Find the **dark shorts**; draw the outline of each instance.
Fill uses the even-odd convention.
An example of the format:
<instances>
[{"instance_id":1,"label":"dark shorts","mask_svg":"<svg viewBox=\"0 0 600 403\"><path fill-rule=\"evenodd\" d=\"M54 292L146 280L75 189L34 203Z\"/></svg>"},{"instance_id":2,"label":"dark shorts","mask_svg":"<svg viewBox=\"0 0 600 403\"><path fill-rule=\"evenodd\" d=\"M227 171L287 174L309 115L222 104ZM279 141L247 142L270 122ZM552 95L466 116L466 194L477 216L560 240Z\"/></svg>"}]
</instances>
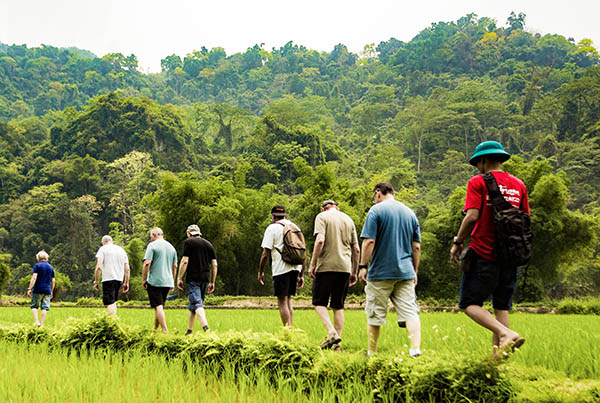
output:
<instances>
[{"instance_id":1,"label":"dark shorts","mask_svg":"<svg viewBox=\"0 0 600 403\"><path fill-rule=\"evenodd\" d=\"M496 262L482 258L476 254L473 254L469 272L463 273L460 291L460 295L459 308L464 309L471 305L475 305L482 306L484 301L492 296L493 309L504 310L508 310L512 309L512 298L517 282L517 267L512 267L500 266Z\"/></svg>"},{"instance_id":2,"label":"dark shorts","mask_svg":"<svg viewBox=\"0 0 600 403\"><path fill-rule=\"evenodd\" d=\"M147 291L151 307L156 308L157 306L164 305L168 294L170 289L169 287L155 287L147 283Z\"/></svg>"},{"instance_id":3,"label":"dark shorts","mask_svg":"<svg viewBox=\"0 0 600 403\"><path fill-rule=\"evenodd\" d=\"M195 312L199 308L203 308L203 302L205 298L207 291L208 286L208 282L192 282L187 283L188 290L189 302L188 308L190 312Z\"/></svg>"},{"instance_id":4,"label":"dark shorts","mask_svg":"<svg viewBox=\"0 0 600 403\"><path fill-rule=\"evenodd\" d=\"M274 294L276 296L292 296L296 294L297 281L299 273L297 270L292 270L288 272L277 276L273 276Z\"/></svg>"},{"instance_id":5,"label":"dark shorts","mask_svg":"<svg viewBox=\"0 0 600 403\"><path fill-rule=\"evenodd\" d=\"M117 299L119 291L122 285L122 282L117 280L106 281L102 282L102 293L103 303L105 306L110 305L115 303Z\"/></svg>"},{"instance_id":6,"label":"dark shorts","mask_svg":"<svg viewBox=\"0 0 600 403\"><path fill-rule=\"evenodd\" d=\"M333 309L343 309L348 289L350 273L340 272L317 272L312 287L312 302L313 306L327 306L331 297L330 307Z\"/></svg>"}]
</instances>

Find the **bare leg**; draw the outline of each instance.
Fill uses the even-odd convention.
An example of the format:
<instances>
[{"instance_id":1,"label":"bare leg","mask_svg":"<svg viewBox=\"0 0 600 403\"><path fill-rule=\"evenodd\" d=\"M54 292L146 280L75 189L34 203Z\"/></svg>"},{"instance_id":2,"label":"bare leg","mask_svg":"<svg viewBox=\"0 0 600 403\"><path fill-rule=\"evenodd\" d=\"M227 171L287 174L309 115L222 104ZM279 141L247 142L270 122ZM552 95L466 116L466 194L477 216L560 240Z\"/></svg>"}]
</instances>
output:
<instances>
[{"instance_id":1,"label":"bare leg","mask_svg":"<svg viewBox=\"0 0 600 403\"><path fill-rule=\"evenodd\" d=\"M509 315L507 310L500 310L494 309L495 316L498 321L507 328L509 328ZM493 346L497 346L499 345L499 341L495 333L493 335Z\"/></svg>"},{"instance_id":2,"label":"bare leg","mask_svg":"<svg viewBox=\"0 0 600 403\"><path fill-rule=\"evenodd\" d=\"M340 337L342 336L342 332L344 327L344 310L342 309L335 309L333 310L334 314L334 325L335 329Z\"/></svg>"},{"instance_id":3,"label":"bare leg","mask_svg":"<svg viewBox=\"0 0 600 403\"><path fill-rule=\"evenodd\" d=\"M368 346L368 350L367 354L373 354L377 352L377 346L381 328L380 326L371 325L367 325Z\"/></svg>"},{"instance_id":4,"label":"bare leg","mask_svg":"<svg viewBox=\"0 0 600 403\"><path fill-rule=\"evenodd\" d=\"M491 315L488 311L481 307L476 305L470 305L465 310L466 314L477 323L493 332L496 340L498 340L498 345L500 349L519 339L519 335L515 332L511 330L506 326Z\"/></svg>"},{"instance_id":5,"label":"bare leg","mask_svg":"<svg viewBox=\"0 0 600 403\"><path fill-rule=\"evenodd\" d=\"M406 326L410 341L411 348L416 349L420 349L421 339L421 328L420 319L418 318L416 319L411 319L406 321Z\"/></svg>"},{"instance_id":6,"label":"bare leg","mask_svg":"<svg viewBox=\"0 0 600 403\"><path fill-rule=\"evenodd\" d=\"M161 328L163 333L167 333L168 331L166 323L166 319L163 305L160 305L155 308L155 331L158 327L159 324Z\"/></svg>"},{"instance_id":7,"label":"bare leg","mask_svg":"<svg viewBox=\"0 0 600 403\"><path fill-rule=\"evenodd\" d=\"M117 311L117 307L116 303L112 303L114 304L107 305L106 307L108 314L113 316L116 315Z\"/></svg>"},{"instance_id":8,"label":"bare leg","mask_svg":"<svg viewBox=\"0 0 600 403\"><path fill-rule=\"evenodd\" d=\"M293 327L293 309L290 296L287 297L287 301L289 316L289 326L292 327Z\"/></svg>"},{"instance_id":9,"label":"bare leg","mask_svg":"<svg viewBox=\"0 0 600 403\"><path fill-rule=\"evenodd\" d=\"M281 320L284 326L292 326L292 312L290 312L289 296L277 296L277 301Z\"/></svg>"},{"instance_id":10,"label":"bare leg","mask_svg":"<svg viewBox=\"0 0 600 403\"><path fill-rule=\"evenodd\" d=\"M188 331L192 331L194 326L196 316L195 312L192 312L188 310Z\"/></svg>"},{"instance_id":11,"label":"bare leg","mask_svg":"<svg viewBox=\"0 0 600 403\"><path fill-rule=\"evenodd\" d=\"M202 327L208 326L208 323L206 317L205 311L203 307L201 307L196 309L195 314L198 318Z\"/></svg>"},{"instance_id":12,"label":"bare leg","mask_svg":"<svg viewBox=\"0 0 600 403\"><path fill-rule=\"evenodd\" d=\"M43 327L47 316L48 311L43 309L42 308L40 315L40 326Z\"/></svg>"},{"instance_id":13,"label":"bare leg","mask_svg":"<svg viewBox=\"0 0 600 403\"><path fill-rule=\"evenodd\" d=\"M38 312L36 308L32 308L31 310L34 318L34 326L35 326L39 325Z\"/></svg>"},{"instance_id":14,"label":"bare leg","mask_svg":"<svg viewBox=\"0 0 600 403\"><path fill-rule=\"evenodd\" d=\"M327 307L323 306L314 306L315 310L317 313L321 321L325 327L328 335L332 334L337 331L336 330L331 322L329 314Z\"/></svg>"}]
</instances>

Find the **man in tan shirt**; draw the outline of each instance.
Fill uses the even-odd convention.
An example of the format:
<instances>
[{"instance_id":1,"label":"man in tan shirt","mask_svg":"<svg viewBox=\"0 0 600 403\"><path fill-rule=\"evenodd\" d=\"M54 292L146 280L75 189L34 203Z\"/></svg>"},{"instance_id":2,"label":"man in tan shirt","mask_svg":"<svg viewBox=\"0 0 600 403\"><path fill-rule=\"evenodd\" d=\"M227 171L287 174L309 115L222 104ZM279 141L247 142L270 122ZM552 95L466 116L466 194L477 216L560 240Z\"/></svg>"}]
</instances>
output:
<instances>
[{"instance_id":1,"label":"man in tan shirt","mask_svg":"<svg viewBox=\"0 0 600 403\"><path fill-rule=\"evenodd\" d=\"M327 338L320 344L323 349L332 348L336 350L341 350L340 342L344 324L344 303L348 288L357 282L358 261L360 253L355 225L351 218L339 210L338 203L332 200L327 200L322 203L322 212L315 217L314 234L316 238L309 270L309 274L314 280L312 290L313 297L312 302L318 315L327 331ZM327 307L328 305L332 308L334 315L334 323L332 324Z\"/></svg>"}]
</instances>

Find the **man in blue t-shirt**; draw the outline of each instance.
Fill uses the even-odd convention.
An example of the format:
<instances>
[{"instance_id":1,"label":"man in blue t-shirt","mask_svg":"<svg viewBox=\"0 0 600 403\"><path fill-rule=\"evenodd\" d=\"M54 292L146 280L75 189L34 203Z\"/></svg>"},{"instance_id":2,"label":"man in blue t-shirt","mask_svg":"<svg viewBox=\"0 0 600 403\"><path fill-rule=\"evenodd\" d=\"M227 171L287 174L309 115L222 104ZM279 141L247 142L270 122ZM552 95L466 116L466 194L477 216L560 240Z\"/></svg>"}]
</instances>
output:
<instances>
[{"instance_id":1,"label":"man in blue t-shirt","mask_svg":"<svg viewBox=\"0 0 600 403\"><path fill-rule=\"evenodd\" d=\"M368 340L368 355L376 353L381 326L386 323L388 299L391 301L397 314L399 326L407 328L411 344L409 354L413 357L420 356L421 329L419 315L419 308L416 301L415 287L417 283L417 274L420 258L420 227L415 213L404 204L395 200L393 186L385 181L375 185L373 196L375 204L369 211L361 233L362 243L362 250L359 267L359 280L365 285Z\"/></svg>"},{"instance_id":2,"label":"man in blue t-shirt","mask_svg":"<svg viewBox=\"0 0 600 403\"><path fill-rule=\"evenodd\" d=\"M34 326L38 326L43 327L47 314L50 308L50 301L53 296L53 292L55 285L55 274L53 268L48 262L48 255L45 251L41 251L36 254L36 259L38 263L34 265L32 277L28 289L27 295L32 297L30 305L34 319ZM40 319L38 319L38 311L41 305L41 310Z\"/></svg>"},{"instance_id":3,"label":"man in blue t-shirt","mask_svg":"<svg viewBox=\"0 0 600 403\"><path fill-rule=\"evenodd\" d=\"M144 257L144 262L142 270L142 282L143 286L147 291L151 307L155 309L155 318L153 330L158 330L159 325L164 333L168 332L164 310L164 306L168 293L174 289L174 280L177 270L177 254L175 249L169 242L164 239L163 231L159 228L155 226L150 233L151 241L147 246Z\"/></svg>"}]
</instances>

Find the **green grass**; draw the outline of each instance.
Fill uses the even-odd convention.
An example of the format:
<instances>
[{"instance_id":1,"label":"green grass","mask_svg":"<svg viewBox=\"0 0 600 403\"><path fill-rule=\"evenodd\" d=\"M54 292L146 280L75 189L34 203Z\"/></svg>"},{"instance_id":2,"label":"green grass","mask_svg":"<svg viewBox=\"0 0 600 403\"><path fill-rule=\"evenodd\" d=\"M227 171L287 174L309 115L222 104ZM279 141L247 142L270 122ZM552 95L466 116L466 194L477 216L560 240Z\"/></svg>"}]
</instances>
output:
<instances>
[{"instance_id":1,"label":"green grass","mask_svg":"<svg viewBox=\"0 0 600 403\"><path fill-rule=\"evenodd\" d=\"M503 369L515 387L518 401L600 401L600 323L594 315L542 315L518 313L511 315L511 326L527 338L527 342L520 351L513 355ZM251 368L244 375L231 369L216 378L208 367L194 368L195 373L204 383L188 385L194 397L208 392L208 401L332 401L338 396L340 401L371 401L370 390L354 380L340 389L339 385L300 392L297 387L303 380L284 377L278 378L275 385L263 374ZM423 313L422 317L424 360L419 361L424 367L438 361L464 359L478 362L490 354L491 334L474 323L463 314L447 313ZM93 372L90 367L108 365L122 375L138 368L148 367L149 377L153 366L159 366L161 373L178 373L177 379L189 376L189 371L183 371L181 362L167 362L159 355L143 356L136 352L125 360L97 355L74 357L60 351L47 351L43 344L25 352L22 345L0 346L0 353L5 363L11 362L9 351L18 351L16 356L30 354L31 362L46 362L46 357L40 360L38 356L51 356L48 362L57 362L56 371ZM229 331L279 333L281 326L277 310L251 310L207 309L207 317L217 339ZM346 311L346 325L343 337L344 352L337 361L348 367L354 361L359 362L366 345L365 319L363 311ZM406 331L395 324L395 315L390 314L381 334L379 354L381 358L401 360L408 364ZM295 310L295 331L302 334L309 344L318 344L326 333L312 310ZM61 330L69 318L86 318L102 312L104 308L53 308L48 315L47 329ZM149 329L153 321L153 311L149 309L119 309L120 323L127 326ZM28 325L32 323L31 311L25 307L0 308L0 326L11 326L18 323ZM187 322L187 310L175 309L166 311L170 331L175 336L184 333ZM172 401L169 394L185 396L185 392L179 392L176 381L169 378L170 389L147 395L124 395L126 400L159 401L149 397L158 393L162 401ZM98 400L84 397L79 380L73 385L63 386L58 395L76 396L71 401ZM26 379L28 371L36 371L30 367L13 371L10 366L4 366L0 375L16 373L15 379ZM84 383L93 384L97 394L105 389L99 381L86 379ZM134 390L139 387L134 381L121 380L122 387ZM15 401L35 399L34 395L9 395ZM18 381L24 383L15 390L24 392L26 381ZM66 373L56 381L72 378ZM228 398L221 400L220 394ZM0 390L4 393L4 384Z\"/></svg>"},{"instance_id":2,"label":"green grass","mask_svg":"<svg viewBox=\"0 0 600 403\"><path fill-rule=\"evenodd\" d=\"M514 355L511 362L528 366L538 366L550 370L563 372L567 376L578 379L600 379L600 355L600 322L596 316L580 315L544 315L517 313L511 315L511 326L528 339L521 351ZM422 344L425 354L459 355L479 359L489 354L491 345L491 334L460 313L425 313L421 315L422 325ZM218 334L230 330L276 333L281 327L278 310L251 310L207 309L207 315L211 329ZM405 330L395 325L395 315L390 313L387 324L383 327L379 349L380 353L401 357L406 356L409 342ZM345 311L346 316L343 345L345 351L360 352L366 349L365 317L363 311ZM326 334L314 311L308 310L296 310L294 314L295 329L305 332L311 342L318 344ZM91 316L96 312L102 312L104 308L52 308L48 314L47 328L60 328L69 317L82 318ZM153 321L153 309L119 309L120 322L127 325L151 328ZM0 307L0 325L8 325L14 323L31 324L33 320L29 309L25 307ZM174 334L183 334L187 327L187 309L170 309L165 311L170 332ZM196 331L201 331L196 324Z\"/></svg>"}]
</instances>

